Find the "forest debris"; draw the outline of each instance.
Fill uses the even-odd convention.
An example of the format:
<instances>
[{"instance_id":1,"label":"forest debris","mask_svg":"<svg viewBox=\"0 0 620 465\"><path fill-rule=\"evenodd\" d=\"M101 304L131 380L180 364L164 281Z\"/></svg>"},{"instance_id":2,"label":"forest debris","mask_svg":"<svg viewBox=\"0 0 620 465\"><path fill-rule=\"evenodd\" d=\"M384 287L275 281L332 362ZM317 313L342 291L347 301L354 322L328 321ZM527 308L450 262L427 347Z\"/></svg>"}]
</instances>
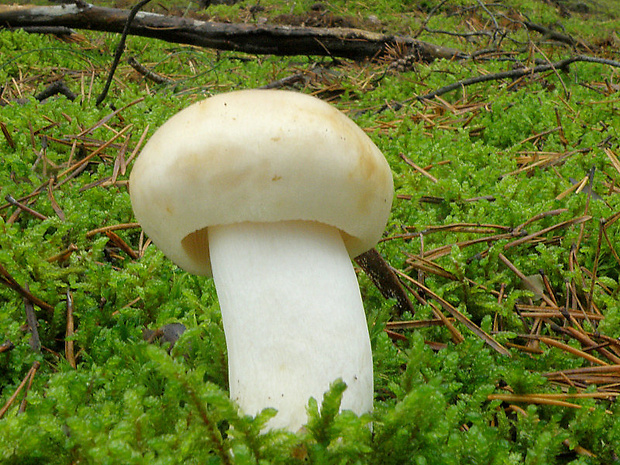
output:
<instances>
[{"instance_id":1,"label":"forest debris","mask_svg":"<svg viewBox=\"0 0 620 465\"><path fill-rule=\"evenodd\" d=\"M562 33L541 25L526 20L522 23L529 29L538 32L542 34L547 38L573 46L577 46L577 41L569 35Z\"/></svg>"},{"instance_id":2,"label":"forest debris","mask_svg":"<svg viewBox=\"0 0 620 465\"><path fill-rule=\"evenodd\" d=\"M457 280L457 277L452 273L447 270L434 262L418 255L410 254L405 252L408 258L407 257L406 263L412 267L410 268L416 269L423 272L428 273L445 278L451 280Z\"/></svg>"},{"instance_id":3,"label":"forest debris","mask_svg":"<svg viewBox=\"0 0 620 465\"><path fill-rule=\"evenodd\" d=\"M74 244L70 244L65 250L51 257L47 258L47 261L51 263L56 262L63 262L69 259L69 258L73 253L74 252L78 250L78 247Z\"/></svg>"},{"instance_id":4,"label":"forest debris","mask_svg":"<svg viewBox=\"0 0 620 465\"><path fill-rule=\"evenodd\" d=\"M71 289L67 289L66 296L66 304L67 310L66 317L67 321L66 325L65 344L65 356L68 362L73 369L76 369L77 367L74 350L74 342L72 338L74 335L74 317L73 319L74 302L72 294L70 290Z\"/></svg>"},{"instance_id":5,"label":"forest debris","mask_svg":"<svg viewBox=\"0 0 620 465\"><path fill-rule=\"evenodd\" d=\"M534 168L543 168L558 165L574 155L579 154L587 153L592 150L589 148L582 148L569 151L561 152L544 152L540 151L536 152L517 152L522 155L532 155L532 159L520 158L524 165L517 169L503 175L499 178L502 179L508 176L512 176L524 172L528 172ZM530 160L534 162L528 164Z\"/></svg>"},{"instance_id":6,"label":"forest debris","mask_svg":"<svg viewBox=\"0 0 620 465\"><path fill-rule=\"evenodd\" d=\"M58 80L53 82L47 87L42 91L35 95L35 99L39 101L43 101L55 95L64 95L68 99L72 101L76 99L77 95L72 91L69 88L65 82L61 80Z\"/></svg>"},{"instance_id":7,"label":"forest debris","mask_svg":"<svg viewBox=\"0 0 620 465\"><path fill-rule=\"evenodd\" d=\"M535 215L527 220L523 223L514 228L515 235L520 235L521 233L526 227L535 222L550 216L556 216L568 212L568 209L562 208L561 209L549 210Z\"/></svg>"},{"instance_id":8,"label":"forest debris","mask_svg":"<svg viewBox=\"0 0 620 465\"><path fill-rule=\"evenodd\" d=\"M140 0L134 5L128 13L124 23L121 36L116 48L112 65L110 67L104 87L99 96L97 97L95 105L99 106L103 101L107 95L114 77L115 72L121 59L123 53L125 49L126 39L135 17L139 12L141 8L147 4L152 0ZM85 6L86 5L81 5L76 2L77 7Z\"/></svg>"},{"instance_id":9,"label":"forest debris","mask_svg":"<svg viewBox=\"0 0 620 465\"><path fill-rule=\"evenodd\" d=\"M504 251L510 248L530 241L535 238L555 230L567 227L581 224L588 221L592 219L592 217L588 215L583 216L579 217L568 220L543 229L534 233L525 236L504 245Z\"/></svg>"},{"instance_id":10,"label":"forest debris","mask_svg":"<svg viewBox=\"0 0 620 465\"><path fill-rule=\"evenodd\" d=\"M409 281L429 295L433 299L436 301L459 322L464 325L479 337L484 340L487 344L499 353L506 356L510 357L510 352L493 338L444 299L435 293L430 289L418 281L412 278L406 274L396 269L394 271L400 276Z\"/></svg>"},{"instance_id":11,"label":"forest debris","mask_svg":"<svg viewBox=\"0 0 620 465\"><path fill-rule=\"evenodd\" d=\"M138 223L124 223L120 224L117 224L103 227L88 231L86 234L86 238L90 238L95 235L102 233L104 234L110 231L139 228L142 226Z\"/></svg>"},{"instance_id":12,"label":"forest debris","mask_svg":"<svg viewBox=\"0 0 620 465\"><path fill-rule=\"evenodd\" d=\"M406 294L401 284L393 270L377 250L373 248L355 258L355 262L362 268L384 297L389 298L394 298L397 302L400 315L408 311L411 315L415 314L415 310L410 300Z\"/></svg>"},{"instance_id":13,"label":"forest debris","mask_svg":"<svg viewBox=\"0 0 620 465\"><path fill-rule=\"evenodd\" d=\"M573 355L583 358L588 361L595 364L600 365L609 365L608 363L581 350L575 348L569 345L548 337L544 336L539 336L538 340L546 345L555 347L560 349Z\"/></svg>"},{"instance_id":14,"label":"forest debris","mask_svg":"<svg viewBox=\"0 0 620 465\"><path fill-rule=\"evenodd\" d=\"M537 291L540 291L540 288L537 288L536 283L534 283L518 269L517 269L507 257L500 252L497 257L514 273L519 277L522 283L527 289L536 294ZM547 296L541 292L539 297L550 306L554 306L554 302Z\"/></svg>"},{"instance_id":15,"label":"forest debris","mask_svg":"<svg viewBox=\"0 0 620 465\"><path fill-rule=\"evenodd\" d=\"M4 284L14 290L34 304L42 309L47 311L51 314L53 314L54 308L53 306L31 294L29 290L21 286L0 263L0 282Z\"/></svg>"},{"instance_id":16,"label":"forest debris","mask_svg":"<svg viewBox=\"0 0 620 465\"><path fill-rule=\"evenodd\" d=\"M399 153L400 158L402 159L410 166L415 170L429 179L434 183L438 183L438 180L424 169L420 167L413 162L409 159L403 154Z\"/></svg>"},{"instance_id":17,"label":"forest debris","mask_svg":"<svg viewBox=\"0 0 620 465\"><path fill-rule=\"evenodd\" d=\"M92 134L95 130L103 126L109 122L113 118L121 113L128 108L141 102L146 98L144 97L140 97L133 101L132 101L120 108L115 110L104 117L93 125L86 129L85 129L75 136L74 137L78 139L88 134Z\"/></svg>"},{"instance_id":18,"label":"forest debris","mask_svg":"<svg viewBox=\"0 0 620 465\"><path fill-rule=\"evenodd\" d=\"M567 189L556 196L555 200L561 200L573 192L578 193L587 185L590 176L586 176L580 181L576 181L571 178L569 178L570 183L571 181L572 186Z\"/></svg>"},{"instance_id":19,"label":"forest debris","mask_svg":"<svg viewBox=\"0 0 620 465\"><path fill-rule=\"evenodd\" d=\"M47 220L46 216L32 209L26 205L13 198L10 194L5 195L5 200L10 204L38 219L43 220Z\"/></svg>"},{"instance_id":20,"label":"forest debris","mask_svg":"<svg viewBox=\"0 0 620 465\"><path fill-rule=\"evenodd\" d=\"M524 394L520 395L512 394L491 394L487 396L487 400L500 400L506 402L511 402L533 404L539 404L573 408L578 409L582 409L581 405L566 401L562 399L574 397L573 396L561 394L557 395L551 394Z\"/></svg>"},{"instance_id":21,"label":"forest debris","mask_svg":"<svg viewBox=\"0 0 620 465\"><path fill-rule=\"evenodd\" d=\"M288 87L298 83L307 81L308 79L306 73L301 72L282 78L259 87L261 89L278 89Z\"/></svg>"},{"instance_id":22,"label":"forest debris","mask_svg":"<svg viewBox=\"0 0 620 465\"><path fill-rule=\"evenodd\" d=\"M161 345L170 344L168 351L170 353L176 342L186 330L185 324L177 323L170 323L154 330L145 327L142 331L144 340L149 343L153 343L158 340Z\"/></svg>"},{"instance_id":23,"label":"forest debris","mask_svg":"<svg viewBox=\"0 0 620 465\"><path fill-rule=\"evenodd\" d=\"M416 235L421 234L427 235L428 234L447 231L452 232L466 233L487 234L492 234L499 230L499 231L510 232L512 227L493 224L475 223L453 223L449 224L435 225L429 226L419 233L414 234ZM411 226L406 228L410 230Z\"/></svg>"},{"instance_id":24,"label":"forest debris","mask_svg":"<svg viewBox=\"0 0 620 465\"><path fill-rule=\"evenodd\" d=\"M615 364L620 364L620 357L616 355L602 345L595 343L584 331L580 331L575 328L569 326L564 328L564 332L580 342L584 350L595 350ZM584 317L588 318L587 314L584 311ZM596 315L600 317L602 315Z\"/></svg>"},{"instance_id":25,"label":"forest debris","mask_svg":"<svg viewBox=\"0 0 620 465\"><path fill-rule=\"evenodd\" d=\"M574 310L566 310L557 306L539 305L530 305L521 303L517 303L515 308L523 318L541 318L545 319L556 318L566 318L567 313L571 319L579 319L602 320L604 316L593 313L586 313Z\"/></svg>"},{"instance_id":26,"label":"forest debris","mask_svg":"<svg viewBox=\"0 0 620 465\"><path fill-rule=\"evenodd\" d=\"M140 257L139 256L138 253L133 250L123 239L114 232L108 229L105 233L112 243L113 243L123 251L128 254L134 260Z\"/></svg>"},{"instance_id":27,"label":"forest debris","mask_svg":"<svg viewBox=\"0 0 620 465\"><path fill-rule=\"evenodd\" d=\"M620 382L620 364L615 365L597 366L563 370L543 373L544 376L550 379L562 379L566 377L572 377L595 374L596 375L612 375L617 377Z\"/></svg>"},{"instance_id":28,"label":"forest debris","mask_svg":"<svg viewBox=\"0 0 620 465\"><path fill-rule=\"evenodd\" d=\"M445 321L439 318L429 320L420 320L398 321L392 321L386 322L386 328L391 330L398 329L416 329L429 327L436 326L443 326ZM454 318L448 318L449 322L455 322Z\"/></svg>"},{"instance_id":29,"label":"forest debris","mask_svg":"<svg viewBox=\"0 0 620 465\"><path fill-rule=\"evenodd\" d=\"M15 150L16 146L14 141L9 130L4 122L0 121L0 129L2 132L7 142L12 150Z\"/></svg>"},{"instance_id":30,"label":"forest debris","mask_svg":"<svg viewBox=\"0 0 620 465\"><path fill-rule=\"evenodd\" d=\"M456 243L438 247L432 250L424 252L423 257L429 260L433 260L450 254L453 246L455 245L462 249L478 244L494 242L513 237L513 233L507 233L503 234L500 234L462 241Z\"/></svg>"},{"instance_id":31,"label":"forest debris","mask_svg":"<svg viewBox=\"0 0 620 465\"><path fill-rule=\"evenodd\" d=\"M130 34L160 39L170 42L256 54L287 55L318 55L358 59L376 57L386 52L388 47L401 47L413 50L421 58L429 61L437 58L462 59L469 56L458 50L397 35L386 35L353 28L318 28L298 26L286 26L263 24L245 24L223 23L150 13L139 12L133 19L129 28ZM77 29L86 29L122 33L130 13L129 10L106 8L84 3L0 10L0 22L4 27L61 26Z\"/></svg>"},{"instance_id":32,"label":"forest debris","mask_svg":"<svg viewBox=\"0 0 620 465\"><path fill-rule=\"evenodd\" d=\"M40 364L38 361L33 363L33 365L29 373L29 377L27 374L28 382L26 388L25 386L24 396L20 405L19 413L23 413L25 411L27 404L27 396L30 389L34 380L34 375L35 377L36 372L40 366Z\"/></svg>"},{"instance_id":33,"label":"forest debris","mask_svg":"<svg viewBox=\"0 0 620 465\"><path fill-rule=\"evenodd\" d=\"M614 167L619 174L620 172L620 162L618 159L617 155L610 149L606 147L603 150L608 157Z\"/></svg>"},{"instance_id":34,"label":"forest debris","mask_svg":"<svg viewBox=\"0 0 620 465\"><path fill-rule=\"evenodd\" d=\"M33 351L40 352L41 348L40 338L38 332L38 323L34 308L30 300L24 297L23 299L24 303L24 307L26 316L28 327L31 333L31 337L29 343ZM27 283L24 287L26 291L30 291L29 290Z\"/></svg>"},{"instance_id":35,"label":"forest debris","mask_svg":"<svg viewBox=\"0 0 620 465\"><path fill-rule=\"evenodd\" d=\"M433 303L428 301L422 297L420 293L403 283L403 285L411 294L415 296L416 300L423 305L427 305L432 308L433 313L437 319L441 321L441 322L451 334L451 338L454 344L458 344L463 343L465 339L461 333L454 325L451 318L446 317L437 306Z\"/></svg>"},{"instance_id":36,"label":"forest debris","mask_svg":"<svg viewBox=\"0 0 620 465\"><path fill-rule=\"evenodd\" d=\"M6 352L11 350L14 349L15 346L12 341L8 340L7 340L1 344L0 345L0 353Z\"/></svg>"},{"instance_id":37,"label":"forest debris","mask_svg":"<svg viewBox=\"0 0 620 465\"><path fill-rule=\"evenodd\" d=\"M84 167L88 163L96 156L102 152L111 144L117 139L125 134L133 125L129 124L120 131L113 135L110 139L88 155L68 167L60 173L58 174L58 178L64 177L69 174L68 178L59 184L62 184L73 177L79 168Z\"/></svg>"},{"instance_id":38,"label":"forest debris","mask_svg":"<svg viewBox=\"0 0 620 465\"><path fill-rule=\"evenodd\" d=\"M8 400L5 404L0 410L0 420L6 412L10 407L17 397L21 391L26 385L28 382L28 387L25 394L24 399L20 408L21 413L25 407L25 396L27 395L27 391L31 385L35 375L40 366L40 362L35 361L29 371L13 394Z\"/></svg>"},{"instance_id":39,"label":"forest debris","mask_svg":"<svg viewBox=\"0 0 620 465\"><path fill-rule=\"evenodd\" d=\"M135 57L132 56L127 59L127 63L137 72L146 78L158 84L170 85L174 83L174 81L160 74L156 73L140 63L138 61Z\"/></svg>"},{"instance_id":40,"label":"forest debris","mask_svg":"<svg viewBox=\"0 0 620 465\"><path fill-rule=\"evenodd\" d=\"M50 178L47 191L48 193L48 198L52 207L52 208L60 220L64 222L65 220L65 216L64 212L58 204L55 198L53 191L54 190L53 185L55 180L54 178Z\"/></svg>"},{"instance_id":41,"label":"forest debris","mask_svg":"<svg viewBox=\"0 0 620 465\"><path fill-rule=\"evenodd\" d=\"M521 287L526 290L532 292L534 300L542 300L544 293L544 287L543 278L538 274L532 274L534 275L529 275L522 278Z\"/></svg>"}]
</instances>

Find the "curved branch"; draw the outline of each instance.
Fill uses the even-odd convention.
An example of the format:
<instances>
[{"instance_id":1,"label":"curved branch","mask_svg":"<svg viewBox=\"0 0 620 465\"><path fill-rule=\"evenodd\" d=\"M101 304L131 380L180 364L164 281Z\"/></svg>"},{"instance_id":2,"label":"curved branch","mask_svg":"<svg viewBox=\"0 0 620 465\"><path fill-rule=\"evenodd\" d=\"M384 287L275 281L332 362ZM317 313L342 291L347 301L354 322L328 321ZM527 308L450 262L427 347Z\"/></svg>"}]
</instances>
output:
<instances>
[{"instance_id":1,"label":"curved branch","mask_svg":"<svg viewBox=\"0 0 620 465\"><path fill-rule=\"evenodd\" d=\"M586 62L602 64L614 67L620 67L620 62L612 60L583 55L577 55L554 63L536 66L532 68L522 68L463 79L424 95L415 97L419 100L428 100L455 90L474 84L484 82L509 78L510 79L516 79L528 75L532 75L548 71L557 70L566 70L571 63L578 62Z\"/></svg>"}]
</instances>

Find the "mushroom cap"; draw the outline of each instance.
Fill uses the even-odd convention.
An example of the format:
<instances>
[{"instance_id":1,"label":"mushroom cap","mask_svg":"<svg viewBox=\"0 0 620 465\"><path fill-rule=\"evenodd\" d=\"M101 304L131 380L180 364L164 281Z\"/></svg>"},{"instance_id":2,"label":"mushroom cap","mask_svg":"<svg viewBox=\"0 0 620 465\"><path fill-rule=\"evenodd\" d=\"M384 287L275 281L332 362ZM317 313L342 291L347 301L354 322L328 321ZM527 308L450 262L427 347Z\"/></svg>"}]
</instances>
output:
<instances>
[{"instance_id":1,"label":"mushroom cap","mask_svg":"<svg viewBox=\"0 0 620 465\"><path fill-rule=\"evenodd\" d=\"M318 221L339 229L350 256L354 257L374 247L381 236L390 212L393 195L393 183L390 167L380 151L366 134L351 120L332 106L317 98L295 92L276 90L246 90L221 94L193 104L175 115L159 128L145 145L132 170L130 177L130 197L135 216L154 243L177 265L194 274L211 275L207 228L211 226L248 222L272 222L294 220Z\"/></svg>"}]
</instances>

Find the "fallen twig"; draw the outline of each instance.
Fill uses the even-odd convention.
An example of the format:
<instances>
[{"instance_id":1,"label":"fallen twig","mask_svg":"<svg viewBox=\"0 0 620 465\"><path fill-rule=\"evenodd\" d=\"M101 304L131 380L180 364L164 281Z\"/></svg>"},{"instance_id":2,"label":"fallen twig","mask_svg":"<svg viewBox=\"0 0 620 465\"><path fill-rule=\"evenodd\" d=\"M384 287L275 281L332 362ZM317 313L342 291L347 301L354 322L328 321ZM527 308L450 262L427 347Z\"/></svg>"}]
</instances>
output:
<instances>
[{"instance_id":1,"label":"fallen twig","mask_svg":"<svg viewBox=\"0 0 620 465\"><path fill-rule=\"evenodd\" d=\"M415 310L393 270L377 250L374 248L366 252L355 258L355 262L362 268L385 298L394 298L397 302L400 313L410 312L413 316Z\"/></svg>"},{"instance_id":2,"label":"fallen twig","mask_svg":"<svg viewBox=\"0 0 620 465\"><path fill-rule=\"evenodd\" d=\"M21 286L0 263L0 282L4 284L14 290L27 299L35 305L49 312L53 314L54 308L53 306L31 294L30 291Z\"/></svg>"},{"instance_id":3,"label":"fallen twig","mask_svg":"<svg viewBox=\"0 0 620 465\"><path fill-rule=\"evenodd\" d=\"M10 204L28 213L34 217L41 220L48 220L47 216L44 215L32 209L26 205L13 198L10 194L5 195L5 200Z\"/></svg>"},{"instance_id":4,"label":"fallen twig","mask_svg":"<svg viewBox=\"0 0 620 465\"><path fill-rule=\"evenodd\" d=\"M33 379L36 372L40 366L40 362L35 361L32 366L28 373L13 394L8 400L5 404L0 411L0 420L6 412L10 407L26 384L27 383L31 384Z\"/></svg>"},{"instance_id":5,"label":"fallen twig","mask_svg":"<svg viewBox=\"0 0 620 465\"><path fill-rule=\"evenodd\" d=\"M154 72L138 62L136 58L132 56L127 59L127 63L135 70L146 78L158 84L172 84L174 81L161 75Z\"/></svg>"},{"instance_id":6,"label":"fallen twig","mask_svg":"<svg viewBox=\"0 0 620 465\"><path fill-rule=\"evenodd\" d=\"M31 337L29 341L32 350L36 352L40 352L41 348L40 338L38 332L38 323L34 308L30 300L24 297L24 307L27 321L29 329L31 333ZM26 291L29 291L27 284L24 287Z\"/></svg>"},{"instance_id":7,"label":"fallen twig","mask_svg":"<svg viewBox=\"0 0 620 465\"><path fill-rule=\"evenodd\" d=\"M125 223L123 224L119 224L107 226L95 229L87 232L86 234L86 238L89 238L97 234L103 233L104 234L110 231L139 228L141 227L139 223Z\"/></svg>"},{"instance_id":8,"label":"fallen twig","mask_svg":"<svg viewBox=\"0 0 620 465\"><path fill-rule=\"evenodd\" d=\"M570 64L577 62L586 62L602 64L615 67L620 67L620 62L601 58L582 55L576 55L554 63L536 66L532 68L520 68L507 71L482 75L464 79L453 83L421 96L416 96L419 101L429 100L457 89L461 89L468 86L479 83L497 80L508 79L515 79L530 75L538 74L549 71L563 70L567 70Z\"/></svg>"},{"instance_id":9,"label":"fallen twig","mask_svg":"<svg viewBox=\"0 0 620 465\"><path fill-rule=\"evenodd\" d=\"M520 238L504 245L504 249L507 250L507 249L530 241L535 238L555 230L570 226L581 224L588 221L593 217L586 215L559 223L557 224Z\"/></svg>"},{"instance_id":10,"label":"fallen twig","mask_svg":"<svg viewBox=\"0 0 620 465\"><path fill-rule=\"evenodd\" d=\"M107 80L102 91L95 102L98 107L106 97L110 87L115 73L125 48L125 42L131 26L131 24L137 14L142 7L152 0L140 0L130 11L126 18L120 40L115 52L114 60L110 68Z\"/></svg>"},{"instance_id":11,"label":"fallen twig","mask_svg":"<svg viewBox=\"0 0 620 465\"><path fill-rule=\"evenodd\" d=\"M506 356L510 356L510 352L483 330L444 299L435 293L430 289L424 285L401 271L394 269L397 274L409 281L432 297L435 300L449 313L458 321L464 325L487 343L491 347L499 353Z\"/></svg>"}]
</instances>

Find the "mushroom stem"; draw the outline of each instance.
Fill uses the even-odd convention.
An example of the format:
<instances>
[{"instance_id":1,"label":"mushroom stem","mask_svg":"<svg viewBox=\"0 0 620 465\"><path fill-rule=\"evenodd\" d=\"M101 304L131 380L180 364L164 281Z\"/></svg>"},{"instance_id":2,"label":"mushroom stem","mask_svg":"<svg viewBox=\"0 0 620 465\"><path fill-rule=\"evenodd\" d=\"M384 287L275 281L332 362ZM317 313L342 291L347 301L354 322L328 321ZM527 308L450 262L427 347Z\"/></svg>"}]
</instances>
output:
<instances>
[{"instance_id":1,"label":"mushroom stem","mask_svg":"<svg viewBox=\"0 0 620 465\"><path fill-rule=\"evenodd\" d=\"M268 428L286 428L296 432L307 420L306 407L310 396L320 402L332 382L340 377L347 385L340 408L361 414L372 410L373 390L372 355L367 325L355 272L339 231L331 226L309 221L284 221L273 223L247 223L210 227L208 231L212 270L222 314L228 352L229 376L231 398L236 401L244 413L254 415L268 407L277 408L278 414L267 424Z\"/></svg>"}]
</instances>

